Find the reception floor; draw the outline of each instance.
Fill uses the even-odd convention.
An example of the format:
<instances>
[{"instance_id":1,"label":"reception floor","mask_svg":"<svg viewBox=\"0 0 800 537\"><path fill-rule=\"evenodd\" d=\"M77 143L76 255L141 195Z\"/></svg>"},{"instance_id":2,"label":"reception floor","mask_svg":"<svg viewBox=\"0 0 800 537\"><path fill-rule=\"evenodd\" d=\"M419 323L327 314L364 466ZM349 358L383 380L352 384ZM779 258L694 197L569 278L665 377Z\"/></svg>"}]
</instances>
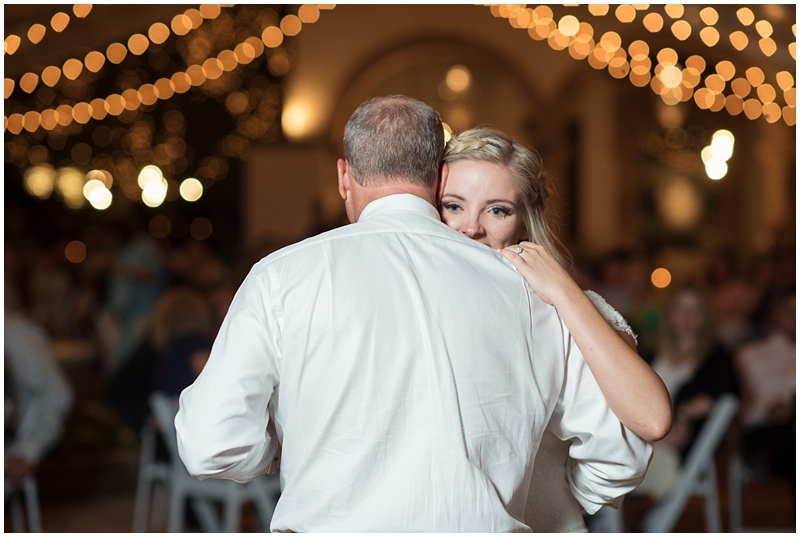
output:
<instances>
[{"instance_id":1,"label":"reception floor","mask_svg":"<svg viewBox=\"0 0 800 537\"><path fill-rule=\"evenodd\" d=\"M54 453L45 460L38 473L41 503L42 526L45 532L128 532L132 531L138 456L138 448L131 446L98 449L94 451ZM746 525L761 528L795 528L795 506L790 483L776 479L769 482L747 484L744 491L745 497L744 519ZM695 498L688 505L675 532L701 532L705 530L703 519L703 501ZM645 500L629 500L625 507L626 531L635 531L648 505ZM253 510L245 507L242 531L256 530ZM721 483L721 505L723 517L727 517L727 500L723 483ZM12 531L10 517L6 511L5 531Z\"/></svg>"}]
</instances>

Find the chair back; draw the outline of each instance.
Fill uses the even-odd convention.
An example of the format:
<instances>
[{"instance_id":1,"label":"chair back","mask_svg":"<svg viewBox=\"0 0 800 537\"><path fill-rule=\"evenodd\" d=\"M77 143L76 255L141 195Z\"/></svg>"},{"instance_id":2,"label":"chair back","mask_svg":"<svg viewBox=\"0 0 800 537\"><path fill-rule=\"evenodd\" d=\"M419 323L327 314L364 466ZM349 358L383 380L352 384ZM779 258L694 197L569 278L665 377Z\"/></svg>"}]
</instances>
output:
<instances>
[{"instance_id":1,"label":"chair back","mask_svg":"<svg viewBox=\"0 0 800 537\"><path fill-rule=\"evenodd\" d=\"M172 461L181 460L178 452L177 435L174 423L179 407L177 398L170 397L161 392L156 392L150 395L149 400L152 414L158 424L159 432L163 439L169 452L170 457Z\"/></svg>"},{"instance_id":2,"label":"chair back","mask_svg":"<svg viewBox=\"0 0 800 537\"><path fill-rule=\"evenodd\" d=\"M680 476L672 489L645 517L643 528L645 532L667 533L672 530L690 497L702 486L707 502L716 502L716 481L713 467L715 454L738 408L739 401L736 396L726 393L717 399L686 458ZM714 479L704 482L708 474Z\"/></svg>"}]
</instances>

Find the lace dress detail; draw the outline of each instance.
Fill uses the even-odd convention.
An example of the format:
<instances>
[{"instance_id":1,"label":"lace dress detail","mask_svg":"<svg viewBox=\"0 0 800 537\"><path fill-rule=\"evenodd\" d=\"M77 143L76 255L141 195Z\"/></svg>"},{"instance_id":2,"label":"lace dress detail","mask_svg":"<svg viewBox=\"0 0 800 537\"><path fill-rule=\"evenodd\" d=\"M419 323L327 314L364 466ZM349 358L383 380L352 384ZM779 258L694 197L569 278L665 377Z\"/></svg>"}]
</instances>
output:
<instances>
[{"instance_id":1,"label":"lace dress detail","mask_svg":"<svg viewBox=\"0 0 800 537\"><path fill-rule=\"evenodd\" d=\"M584 292L596 308L606 320L615 330L627 333L638 343L638 339L636 334L632 330L628 323L622 315L608 303L605 299L595 292L590 290L585 290Z\"/></svg>"},{"instance_id":2,"label":"lace dress detail","mask_svg":"<svg viewBox=\"0 0 800 537\"><path fill-rule=\"evenodd\" d=\"M572 494L566 479L566 464L568 457L569 443L560 440L546 429L534 459L534 467L525 510L525 520L534 533L577 532L587 532L581 508ZM636 336L623 316L594 291L586 290L585 293L605 319L615 330L624 332L630 335L636 340Z\"/></svg>"}]
</instances>

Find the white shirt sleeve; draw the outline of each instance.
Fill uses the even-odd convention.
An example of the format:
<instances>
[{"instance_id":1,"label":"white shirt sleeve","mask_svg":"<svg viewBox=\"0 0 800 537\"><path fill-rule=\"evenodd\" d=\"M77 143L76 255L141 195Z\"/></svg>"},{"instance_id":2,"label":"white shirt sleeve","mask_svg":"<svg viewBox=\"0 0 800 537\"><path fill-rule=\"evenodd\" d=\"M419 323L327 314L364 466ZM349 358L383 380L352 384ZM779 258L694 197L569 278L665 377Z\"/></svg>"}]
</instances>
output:
<instances>
[{"instance_id":1,"label":"white shirt sleeve","mask_svg":"<svg viewBox=\"0 0 800 537\"><path fill-rule=\"evenodd\" d=\"M278 367L280 356L280 327L270 292L275 283L270 280L267 266L256 265L237 292L215 341L208 362L194 384L185 389L180 396L180 408L175 420L180 455L189 473L200 480L211 477L246 482L275 469L270 465L279 453L279 443L270 420L269 404L279 378Z\"/></svg>"},{"instance_id":2,"label":"white shirt sleeve","mask_svg":"<svg viewBox=\"0 0 800 537\"><path fill-rule=\"evenodd\" d=\"M548 427L559 439L571 441L567 463L567 477L572 493L587 513L593 514L604 505L619 507L622 497L640 484L644 477L652 454L652 446L624 427L609 407L575 342L570 335L567 345L566 375L563 388Z\"/></svg>"}]
</instances>

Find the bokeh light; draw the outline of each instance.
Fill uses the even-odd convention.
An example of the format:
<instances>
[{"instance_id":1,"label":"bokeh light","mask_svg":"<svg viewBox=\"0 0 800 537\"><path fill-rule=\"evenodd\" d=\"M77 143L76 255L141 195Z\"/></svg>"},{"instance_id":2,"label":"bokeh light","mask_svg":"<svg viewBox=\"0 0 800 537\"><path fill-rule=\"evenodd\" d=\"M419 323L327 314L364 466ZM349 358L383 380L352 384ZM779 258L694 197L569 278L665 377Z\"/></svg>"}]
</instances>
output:
<instances>
[{"instance_id":1,"label":"bokeh light","mask_svg":"<svg viewBox=\"0 0 800 537\"><path fill-rule=\"evenodd\" d=\"M672 280L672 276L670 272L665 268L656 268L651 274L651 281L654 286L661 289L665 288L670 285Z\"/></svg>"},{"instance_id":2,"label":"bokeh light","mask_svg":"<svg viewBox=\"0 0 800 537\"><path fill-rule=\"evenodd\" d=\"M82 262L86 259L87 252L86 247L84 243L80 241L71 241L66 247L64 252L66 259L72 263L78 264Z\"/></svg>"},{"instance_id":3,"label":"bokeh light","mask_svg":"<svg viewBox=\"0 0 800 537\"><path fill-rule=\"evenodd\" d=\"M180 186L180 196L185 200L191 202L197 201L203 195L203 185L195 178L188 178L183 181Z\"/></svg>"}]
</instances>

